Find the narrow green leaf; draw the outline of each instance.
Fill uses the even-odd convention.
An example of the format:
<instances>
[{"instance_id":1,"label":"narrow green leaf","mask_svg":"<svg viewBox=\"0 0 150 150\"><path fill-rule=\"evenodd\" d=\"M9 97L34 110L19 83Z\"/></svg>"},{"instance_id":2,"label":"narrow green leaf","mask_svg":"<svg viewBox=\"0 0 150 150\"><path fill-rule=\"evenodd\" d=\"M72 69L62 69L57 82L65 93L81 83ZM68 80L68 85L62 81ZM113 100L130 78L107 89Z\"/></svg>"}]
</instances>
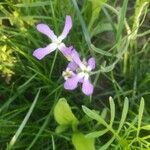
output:
<instances>
[{"instance_id":1,"label":"narrow green leaf","mask_svg":"<svg viewBox=\"0 0 150 150\"><path fill-rule=\"evenodd\" d=\"M53 150L56 150L55 141L54 140L54 136L50 136L52 137L52 146Z\"/></svg>"},{"instance_id":2,"label":"narrow green leaf","mask_svg":"<svg viewBox=\"0 0 150 150\"><path fill-rule=\"evenodd\" d=\"M141 129L148 130L150 131L150 125L145 125L147 126L142 126Z\"/></svg>"},{"instance_id":3,"label":"narrow green leaf","mask_svg":"<svg viewBox=\"0 0 150 150\"><path fill-rule=\"evenodd\" d=\"M100 71L103 72L109 72L113 70L115 66L115 63L112 64L108 66L101 66L101 67Z\"/></svg>"},{"instance_id":4,"label":"narrow green leaf","mask_svg":"<svg viewBox=\"0 0 150 150\"><path fill-rule=\"evenodd\" d=\"M115 105L113 100L112 97L109 97L110 109L111 113L110 122L110 126L112 126L114 121L115 115Z\"/></svg>"},{"instance_id":5,"label":"narrow green leaf","mask_svg":"<svg viewBox=\"0 0 150 150\"><path fill-rule=\"evenodd\" d=\"M9 99L5 104L0 107L0 113L5 109L8 107L9 107L10 104L20 95L30 86L31 81L35 78L36 74L35 74L30 78L25 82L25 83L18 87L17 92L18 93L16 93L10 98Z\"/></svg>"},{"instance_id":6,"label":"narrow green leaf","mask_svg":"<svg viewBox=\"0 0 150 150\"><path fill-rule=\"evenodd\" d=\"M30 83L37 75L37 73L34 73L36 74L30 77L32 78L28 78L30 79L25 82L25 83L18 87L17 91L18 89L18 91L26 89L26 87L29 83L30 85Z\"/></svg>"},{"instance_id":7,"label":"narrow green leaf","mask_svg":"<svg viewBox=\"0 0 150 150\"><path fill-rule=\"evenodd\" d=\"M45 2L40 1L42 2L39 1L35 2L29 2L31 3L28 2L24 3L20 3L13 6L20 7L40 7L48 5L50 5L50 1L43 1Z\"/></svg>"},{"instance_id":8,"label":"narrow green leaf","mask_svg":"<svg viewBox=\"0 0 150 150\"><path fill-rule=\"evenodd\" d=\"M30 145L29 144L28 148L25 149L30 150L36 142L42 133L48 123L49 123L50 117L52 114L52 110L50 110L47 116L46 117L46 118L40 129L33 140L32 141Z\"/></svg>"},{"instance_id":9,"label":"narrow green leaf","mask_svg":"<svg viewBox=\"0 0 150 150\"><path fill-rule=\"evenodd\" d=\"M108 129L104 129L104 130L92 132L88 134L87 133L85 137L90 138L97 138L104 135L104 134L108 132Z\"/></svg>"},{"instance_id":10,"label":"narrow green leaf","mask_svg":"<svg viewBox=\"0 0 150 150\"><path fill-rule=\"evenodd\" d=\"M107 124L103 118L95 112L91 110L85 106L82 106L82 108L85 114L91 118L98 121L100 123L106 126L107 126Z\"/></svg>"},{"instance_id":11,"label":"narrow green leaf","mask_svg":"<svg viewBox=\"0 0 150 150\"><path fill-rule=\"evenodd\" d=\"M108 52L96 47L92 44L91 43L90 47L92 50L103 55L108 56L114 56L112 54Z\"/></svg>"},{"instance_id":12,"label":"narrow green leaf","mask_svg":"<svg viewBox=\"0 0 150 150\"><path fill-rule=\"evenodd\" d=\"M90 36L88 32L87 28L82 16L77 3L76 0L72 0L72 2L76 11L80 21L82 28L85 39L89 47L90 47L91 41Z\"/></svg>"},{"instance_id":13,"label":"narrow green leaf","mask_svg":"<svg viewBox=\"0 0 150 150\"><path fill-rule=\"evenodd\" d=\"M9 150L12 149L12 148L16 142L18 138L26 124L29 119L30 116L33 111L34 108L37 102L40 92L40 90L39 90L30 108L24 119L19 127L17 131L11 140L8 146L8 148Z\"/></svg>"},{"instance_id":14,"label":"narrow green leaf","mask_svg":"<svg viewBox=\"0 0 150 150\"><path fill-rule=\"evenodd\" d=\"M126 13L128 4L128 0L124 0L123 3L123 5L121 9L120 14L118 21L118 28L116 38L117 42L119 40L122 34L123 26L124 26L125 18Z\"/></svg>"},{"instance_id":15,"label":"narrow green leaf","mask_svg":"<svg viewBox=\"0 0 150 150\"><path fill-rule=\"evenodd\" d=\"M107 31L108 32L109 31L113 31L112 25L109 23L101 23L101 22L92 30L91 34L91 38L92 37L96 35Z\"/></svg>"},{"instance_id":16,"label":"narrow green leaf","mask_svg":"<svg viewBox=\"0 0 150 150\"><path fill-rule=\"evenodd\" d=\"M141 98L139 109L138 119L138 123L137 134L137 138L139 136L141 123L144 109L144 98Z\"/></svg>"},{"instance_id":17,"label":"narrow green leaf","mask_svg":"<svg viewBox=\"0 0 150 150\"><path fill-rule=\"evenodd\" d=\"M118 133L119 133L124 124L124 122L125 122L128 111L129 106L129 102L127 96L124 101L124 104L121 118L117 132Z\"/></svg>"},{"instance_id":18,"label":"narrow green leaf","mask_svg":"<svg viewBox=\"0 0 150 150\"><path fill-rule=\"evenodd\" d=\"M115 136L113 136L108 142L98 149L101 150L108 150L108 148L115 139Z\"/></svg>"}]
</instances>

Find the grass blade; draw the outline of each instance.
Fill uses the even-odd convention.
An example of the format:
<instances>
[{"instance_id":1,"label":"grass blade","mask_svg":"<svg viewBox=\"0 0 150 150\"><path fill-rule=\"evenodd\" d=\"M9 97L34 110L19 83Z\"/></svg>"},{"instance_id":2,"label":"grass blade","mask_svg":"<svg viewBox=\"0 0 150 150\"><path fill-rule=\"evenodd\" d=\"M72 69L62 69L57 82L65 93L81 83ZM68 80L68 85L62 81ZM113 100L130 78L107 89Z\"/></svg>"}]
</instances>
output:
<instances>
[{"instance_id":1,"label":"grass blade","mask_svg":"<svg viewBox=\"0 0 150 150\"><path fill-rule=\"evenodd\" d=\"M24 119L19 127L17 131L11 140L9 144L7 149L9 150L12 149L18 138L25 126L27 122L28 121L31 114L32 113L35 106L37 102L40 92L40 90L39 90L30 108Z\"/></svg>"},{"instance_id":2,"label":"grass blade","mask_svg":"<svg viewBox=\"0 0 150 150\"><path fill-rule=\"evenodd\" d=\"M84 21L80 11L77 3L76 0L72 0L72 2L76 11L80 21L82 28L85 39L89 47L90 47L91 42L90 37L90 36L87 29Z\"/></svg>"},{"instance_id":3,"label":"grass blade","mask_svg":"<svg viewBox=\"0 0 150 150\"><path fill-rule=\"evenodd\" d=\"M123 2L123 6L122 6L120 14L122 15L119 17L118 24L118 28L116 38L117 43L121 37L124 24L125 18L126 13L128 4L128 0L124 0Z\"/></svg>"}]
</instances>

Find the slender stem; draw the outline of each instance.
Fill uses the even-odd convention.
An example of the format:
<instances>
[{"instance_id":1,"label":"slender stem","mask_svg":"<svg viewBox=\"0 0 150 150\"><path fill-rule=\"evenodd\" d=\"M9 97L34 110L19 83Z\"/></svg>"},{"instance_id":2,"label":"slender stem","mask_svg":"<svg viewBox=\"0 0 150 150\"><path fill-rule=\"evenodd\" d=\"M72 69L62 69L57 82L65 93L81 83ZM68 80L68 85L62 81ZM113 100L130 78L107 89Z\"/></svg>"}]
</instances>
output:
<instances>
[{"instance_id":1,"label":"slender stem","mask_svg":"<svg viewBox=\"0 0 150 150\"><path fill-rule=\"evenodd\" d=\"M53 70L56 60L58 54L58 50L56 50L54 58L52 64L49 75L50 79L53 71Z\"/></svg>"}]
</instances>

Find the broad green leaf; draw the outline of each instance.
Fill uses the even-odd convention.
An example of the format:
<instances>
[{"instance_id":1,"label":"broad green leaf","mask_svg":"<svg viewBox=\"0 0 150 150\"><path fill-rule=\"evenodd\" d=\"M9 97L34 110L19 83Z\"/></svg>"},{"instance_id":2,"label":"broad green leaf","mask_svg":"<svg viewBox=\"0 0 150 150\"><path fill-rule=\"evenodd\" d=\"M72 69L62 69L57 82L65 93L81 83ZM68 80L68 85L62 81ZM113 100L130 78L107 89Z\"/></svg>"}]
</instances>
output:
<instances>
[{"instance_id":1,"label":"broad green leaf","mask_svg":"<svg viewBox=\"0 0 150 150\"><path fill-rule=\"evenodd\" d=\"M76 118L72 112L72 111L65 98L61 98L57 103L54 109L54 114L55 120L56 120L58 124L63 125L70 125L77 124L78 122L77 118Z\"/></svg>"},{"instance_id":2,"label":"broad green leaf","mask_svg":"<svg viewBox=\"0 0 150 150\"><path fill-rule=\"evenodd\" d=\"M76 150L95 150L95 146L94 145L95 141L94 138L89 138L85 137L85 135L84 134L79 132L80 133L74 133L72 137L72 142Z\"/></svg>"},{"instance_id":3,"label":"broad green leaf","mask_svg":"<svg viewBox=\"0 0 150 150\"><path fill-rule=\"evenodd\" d=\"M69 126L64 125L61 125L57 126L57 127L55 131L57 134L58 132L58 134L63 132L67 130Z\"/></svg>"}]
</instances>

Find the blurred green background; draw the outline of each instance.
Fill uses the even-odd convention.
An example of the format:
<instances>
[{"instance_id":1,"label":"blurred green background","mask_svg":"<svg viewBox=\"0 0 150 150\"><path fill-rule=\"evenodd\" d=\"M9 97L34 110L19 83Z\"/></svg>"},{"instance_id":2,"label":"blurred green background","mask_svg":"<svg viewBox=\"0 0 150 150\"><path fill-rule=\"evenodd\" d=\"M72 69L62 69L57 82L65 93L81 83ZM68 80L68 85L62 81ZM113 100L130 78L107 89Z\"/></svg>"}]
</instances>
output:
<instances>
[{"instance_id":1,"label":"blurred green background","mask_svg":"<svg viewBox=\"0 0 150 150\"><path fill-rule=\"evenodd\" d=\"M150 94L150 13L149 0L50 0L2 0L0 3L0 96L0 150L9 149L27 150L31 149L48 150L69 150L74 149L78 150L111 149L119 150L123 149L128 150L150 150L150 100L149 102ZM64 43L69 46L73 45L80 53L82 58L88 58L92 55L96 60L96 73L91 77L95 87L93 96L89 97L82 94L80 88L74 91L66 91L63 87L64 80L62 77L62 71L66 69L67 62L60 53L56 51L40 61L32 56L33 51L37 48L46 46L50 42L48 38L44 36L36 30L37 23L47 23L59 36L63 27L66 15L71 15L73 22L73 27ZM74 115L78 118L78 122L75 127L71 124L63 125L59 124L54 116L54 108L61 97L64 97L68 103L67 108L72 109ZM67 115L64 108L61 114L63 117ZM62 108L62 105L58 110Z\"/></svg>"}]
</instances>

